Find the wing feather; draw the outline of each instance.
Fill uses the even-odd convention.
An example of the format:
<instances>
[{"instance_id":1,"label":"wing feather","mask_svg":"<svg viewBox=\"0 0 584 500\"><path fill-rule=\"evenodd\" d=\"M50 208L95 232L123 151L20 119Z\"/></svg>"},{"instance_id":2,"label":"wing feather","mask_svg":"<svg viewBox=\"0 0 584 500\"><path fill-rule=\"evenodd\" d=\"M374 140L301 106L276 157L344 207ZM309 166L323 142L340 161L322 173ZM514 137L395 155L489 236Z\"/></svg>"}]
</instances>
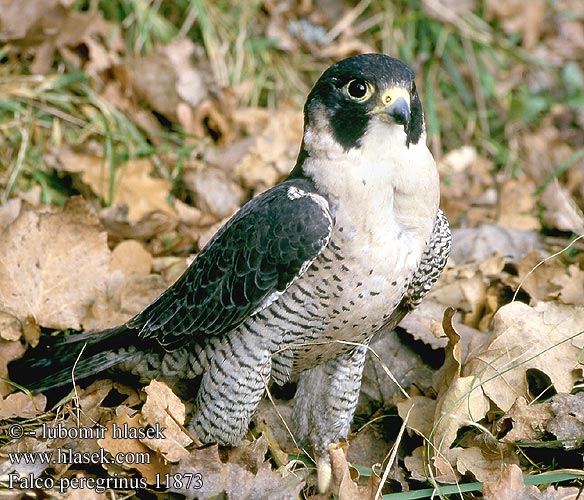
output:
<instances>
[{"instance_id":1,"label":"wing feather","mask_svg":"<svg viewBox=\"0 0 584 500\"><path fill-rule=\"evenodd\" d=\"M155 339L168 350L173 350L205 336L222 334L235 328L247 318L267 306L306 270L328 243L332 232L333 217L327 200L315 192L314 187L308 180L293 179L282 183L253 199L228 221L209 242L182 276L166 291L143 311L127 323L127 327L139 329L142 337Z\"/></svg>"}]
</instances>

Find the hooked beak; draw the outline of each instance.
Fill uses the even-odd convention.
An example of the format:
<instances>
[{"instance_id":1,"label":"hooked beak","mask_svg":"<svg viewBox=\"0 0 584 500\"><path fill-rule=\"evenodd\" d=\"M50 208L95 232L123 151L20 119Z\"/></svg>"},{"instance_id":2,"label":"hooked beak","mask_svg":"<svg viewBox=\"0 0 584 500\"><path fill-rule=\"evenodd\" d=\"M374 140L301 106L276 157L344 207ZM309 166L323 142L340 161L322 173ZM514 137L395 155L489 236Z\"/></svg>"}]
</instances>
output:
<instances>
[{"instance_id":1,"label":"hooked beak","mask_svg":"<svg viewBox=\"0 0 584 500\"><path fill-rule=\"evenodd\" d=\"M373 112L389 122L398 124L405 127L408 125L410 118L410 97L409 93L405 88L399 87L393 87L388 89L387 89L382 93L380 101L373 111Z\"/></svg>"},{"instance_id":2,"label":"hooked beak","mask_svg":"<svg viewBox=\"0 0 584 500\"><path fill-rule=\"evenodd\" d=\"M408 124L410 119L410 110L409 103L403 97L399 97L397 100L386 107L384 112L393 119L396 123L404 126Z\"/></svg>"}]
</instances>

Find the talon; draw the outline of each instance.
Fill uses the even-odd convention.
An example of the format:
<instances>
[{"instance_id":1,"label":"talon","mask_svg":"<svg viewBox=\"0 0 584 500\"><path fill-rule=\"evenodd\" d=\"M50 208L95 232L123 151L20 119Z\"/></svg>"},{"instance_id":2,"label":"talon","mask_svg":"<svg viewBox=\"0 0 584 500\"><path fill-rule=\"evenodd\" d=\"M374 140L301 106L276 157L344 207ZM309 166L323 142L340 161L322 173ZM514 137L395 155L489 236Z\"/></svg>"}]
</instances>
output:
<instances>
[{"instance_id":1,"label":"talon","mask_svg":"<svg viewBox=\"0 0 584 500\"><path fill-rule=\"evenodd\" d=\"M332 470L330 462L327 458L319 457L316 462L317 468L317 475L318 487L319 493L324 494L328 492L330 488L332 479Z\"/></svg>"}]
</instances>

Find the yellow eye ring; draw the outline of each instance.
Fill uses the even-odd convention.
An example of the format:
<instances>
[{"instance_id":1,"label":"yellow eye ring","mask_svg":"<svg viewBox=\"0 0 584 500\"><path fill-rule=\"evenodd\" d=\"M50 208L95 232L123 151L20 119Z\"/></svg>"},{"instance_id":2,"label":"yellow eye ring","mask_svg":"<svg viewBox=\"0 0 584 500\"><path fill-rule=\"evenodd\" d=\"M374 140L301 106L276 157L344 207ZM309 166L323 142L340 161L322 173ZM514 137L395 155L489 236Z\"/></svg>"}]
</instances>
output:
<instances>
[{"instance_id":1,"label":"yellow eye ring","mask_svg":"<svg viewBox=\"0 0 584 500\"><path fill-rule=\"evenodd\" d=\"M371 84L365 80L360 78L356 78L349 81L344 87L346 94L353 100L358 102L362 102L367 100L371 97L373 93L373 89Z\"/></svg>"}]
</instances>

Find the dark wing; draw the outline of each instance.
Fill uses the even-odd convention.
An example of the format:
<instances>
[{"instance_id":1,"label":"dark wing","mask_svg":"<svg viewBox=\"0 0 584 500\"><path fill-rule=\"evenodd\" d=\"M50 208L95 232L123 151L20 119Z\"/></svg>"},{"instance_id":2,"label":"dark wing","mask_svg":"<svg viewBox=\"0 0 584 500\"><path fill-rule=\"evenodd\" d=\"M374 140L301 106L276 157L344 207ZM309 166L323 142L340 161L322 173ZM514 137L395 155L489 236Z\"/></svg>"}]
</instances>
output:
<instances>
[{"instance_id":1,"label":"dark wing","mask_svg":"<svg viewBox=\"0 0 584 500\"><path fill-rule=\"evenodd\" d=\"M168 350L176 349L192 341L194 337L219 335L235 328L251 315L268 305L304 272L328 243L332 230L333 220L327 200L314 192L312 184L305 180L296 179L281 183L250 201L226 223L203 249L192 264L175 283L143 311L127 323L128 328L140 329L140 336L154 338Z\"/></svg>"},{"instance_id":2,"label":"dark wing","mask_svg":"<svg viewBox=\"0 0 584 500\"><path fill-rule=\"evenodd\" d=\"M410 310L420 304L422 300L431 289L440 276L447 262L451 248L451 233L448 220L443 212L439 209L435 220L432 234L429 242L422 256L420 264L414 275L406 292L404 299L407 303Z\"/></svg>"}]
</instances>

